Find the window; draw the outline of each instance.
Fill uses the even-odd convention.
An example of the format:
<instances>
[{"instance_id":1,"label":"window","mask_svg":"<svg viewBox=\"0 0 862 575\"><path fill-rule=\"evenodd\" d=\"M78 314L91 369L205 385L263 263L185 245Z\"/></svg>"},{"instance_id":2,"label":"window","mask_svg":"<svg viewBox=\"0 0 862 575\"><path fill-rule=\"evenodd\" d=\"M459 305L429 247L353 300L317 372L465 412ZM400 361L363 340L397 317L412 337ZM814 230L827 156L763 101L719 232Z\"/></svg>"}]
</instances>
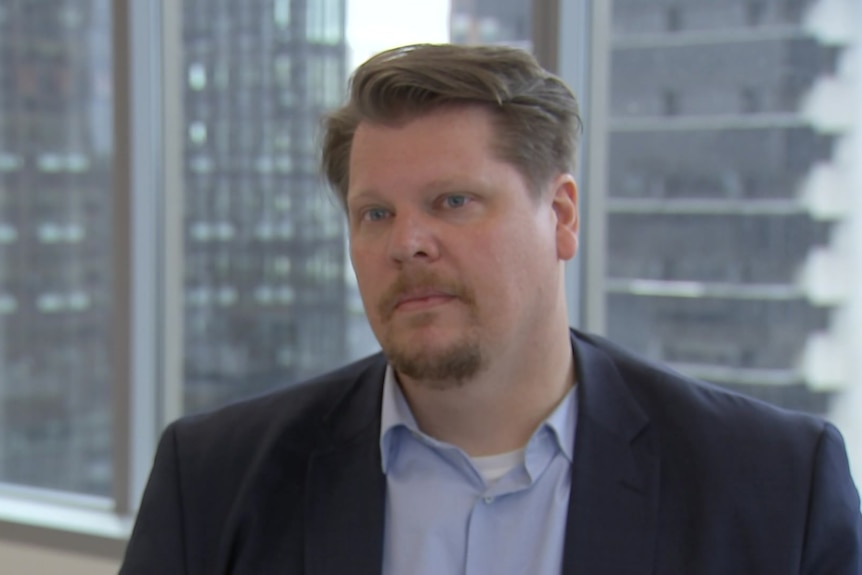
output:
<instances>
[{"instance_id":1,"label":"window","mask_svg":"<svg viewBox=\"0 0 862 575\"><path fill-rule=\"evenodd\" d=\"M586 122L578 178L583 201L581 255L569 268L573 323L701 378L783 405L833 418L845 433L857 478L862 476L862 382L862 288L862 208L859 204L860 70L848 55L862 43L862 30L848 0L613 0L443 0L416 2L397 0L198 0L143 2L129 0L0 1L0 521L7 501L51 501L49 513L73 503L111 518L111 529L90 529L74 518L61 527L122 537L147 475L158 431L171 419L317 374L375 350L347 256L343 213L318 176L316 135L321 114L341 101L350 69L378 50L419 40L506 43L535 50L577 90Z\"/></svg>"}]
</instances>

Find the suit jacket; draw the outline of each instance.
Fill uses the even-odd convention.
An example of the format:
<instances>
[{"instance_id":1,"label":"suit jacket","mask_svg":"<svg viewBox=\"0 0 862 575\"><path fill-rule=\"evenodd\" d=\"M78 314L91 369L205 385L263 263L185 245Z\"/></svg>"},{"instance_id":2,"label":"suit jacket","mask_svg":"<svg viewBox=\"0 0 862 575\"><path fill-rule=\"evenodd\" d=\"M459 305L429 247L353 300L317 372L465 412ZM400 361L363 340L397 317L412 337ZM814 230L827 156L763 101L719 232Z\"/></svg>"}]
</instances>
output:
<instances>
[{"instance_id":1,"label":"suit jacket","mask_svg":"<svg viewBox=\"0 0 862 575\"><path fill-rule=\"evenodd\" d=\"M851 479L842 438L833 426L809 416L783 411L692 380L642 360L599 338L573 331L579 409L563 567L565 575L789 575L862 575L862 526L859 497ZM376 355L307 383L173 423L163 434L121 572L125 574L241 574L376 575L381 572L386 480L382 472L379 445L381 396L386 359Z\"/></svg>"}]
</instances>

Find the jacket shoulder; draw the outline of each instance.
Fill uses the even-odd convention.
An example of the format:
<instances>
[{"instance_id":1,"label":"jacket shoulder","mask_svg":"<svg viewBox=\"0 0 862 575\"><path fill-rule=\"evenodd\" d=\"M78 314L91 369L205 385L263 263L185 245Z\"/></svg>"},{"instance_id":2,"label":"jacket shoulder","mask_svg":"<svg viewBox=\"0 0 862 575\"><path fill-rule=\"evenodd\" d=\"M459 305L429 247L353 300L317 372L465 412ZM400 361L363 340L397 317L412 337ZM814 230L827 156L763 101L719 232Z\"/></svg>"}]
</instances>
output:
<instances>
[{"instance_id":1,"label":"jacket shoulder","mask_svg":"<svg viewBox=\"0 0 862 575\"><path fill-rule=\"evenodd\" d=\"M381 386L386 361L381 354L375 354L333 371L302 382L292 384L206 412L183 417L170 425L168 430L176 435L178 445L192 445L198 458L210 450L220 459L231 453L239 456L266 447L277 447L290 451L307 451L313 449L319 440L323 440L335 412L348 406L366 408L364 414L373 411L376 389Z\"/></svg>"},{"instance_id":2,"label":"jacket shoulder","mask_svg":"<svg viewBox=\"0 0 862 575\"><path fill-rule=\"evenodd\" d=\"M778 407L765 402L680 373L667 366L653 362L603 338L577 332L576 337L598 350L612 363L624 386L646 413L652 425L674 437L686 437L706 448L714 442L731 441L744 441L749 444L759 441L783 443L790 449L804 438L812 449L828 424L818 417Z\"/></svg>"}]
</instances>

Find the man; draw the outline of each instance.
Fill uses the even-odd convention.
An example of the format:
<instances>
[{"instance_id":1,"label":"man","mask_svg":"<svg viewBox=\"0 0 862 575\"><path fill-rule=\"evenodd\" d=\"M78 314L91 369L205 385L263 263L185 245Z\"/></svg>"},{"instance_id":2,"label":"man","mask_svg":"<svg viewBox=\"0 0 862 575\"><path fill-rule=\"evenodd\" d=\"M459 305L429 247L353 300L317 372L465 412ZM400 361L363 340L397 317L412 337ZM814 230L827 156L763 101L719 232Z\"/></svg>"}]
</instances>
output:
<instances>
[{"instance_id":1,"label":"man","mask_svg":"<svg viewBox=\"0 0 862 575\"><path fill-rule=\"evenodd\" d=\"M125 561L122 573L247 574L574 574L857 575L862 573L862 521L840 434L831 426L807 416L785 412L694 381L644 361L599 338L568 330L563 266L577 251L577 189L572 173L580 121L575 98L561 81L541 69L527 53L505 47L422 46L398 48L373 57L355 72L348 104L327 118L323 157L326 175L343 202L349 223L350 251L366 313L384 352L307 383L175 423L164 432Z\"/></svg>"}]
</instances>

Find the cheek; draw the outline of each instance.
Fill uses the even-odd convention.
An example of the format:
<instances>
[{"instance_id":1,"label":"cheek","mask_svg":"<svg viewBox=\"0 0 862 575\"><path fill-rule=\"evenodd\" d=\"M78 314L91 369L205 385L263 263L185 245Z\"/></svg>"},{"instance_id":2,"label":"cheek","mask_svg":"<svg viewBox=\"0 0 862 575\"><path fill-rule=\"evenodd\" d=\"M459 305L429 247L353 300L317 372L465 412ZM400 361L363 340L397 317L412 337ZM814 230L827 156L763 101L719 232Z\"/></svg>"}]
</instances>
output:
<instances>
[{"instance_id":1,"label":"cheek","mask_svg":"<svg viewBox=\"0 0 862 575\"><path fill-rule=\"evenodd\" d=\"M499 311L506 311L499 306L509 306L522 300L531 290L531 285L540 280L536 273L540 269L536 252L528 238L520 238L515 235L502 235L485 242L477 264L475 270L476 280L481 283L480 296L494 301Z\"/></svg>"},{"instance_id":2,"label":"cheek","mask_svg":"<svg viewBox=\"0 0 862 575\"><path fill-rule=\"evenodd\" d=\"M532 233L525 233L521 232L512 236L507 246L508 251L506 264L509 288L514 292L513 297L522 303L536 297L538 293L550 283L559 266L552 234L548 234L542 229L534 229Z\"/></svg>"},{"instance_id":3,"label":"cheek","mask_svg":"<svg viewBox=\"0 0 862 575\"><path fill-rule=\"evenodd\" d=\"M373 263L373 259L366 254L350 245L350 259L357 282L359 291L366 309L370 303L369 299L374 297L374 295L379 288L374 282L375 277L381 277L372 269Z\"/></svg>"},{"instance_id":4,"label":"cheek","mask_svg":"<svg viewBox=\"0 0 862 575\"><path fill-rule=\"evenodd\" d=\"M369 251L362 241L356 240L351 240L349 246L349 254L352 266L357 277L369 274L369 266L372 264L373 260Z\"/></svg>"}]
</instances>

